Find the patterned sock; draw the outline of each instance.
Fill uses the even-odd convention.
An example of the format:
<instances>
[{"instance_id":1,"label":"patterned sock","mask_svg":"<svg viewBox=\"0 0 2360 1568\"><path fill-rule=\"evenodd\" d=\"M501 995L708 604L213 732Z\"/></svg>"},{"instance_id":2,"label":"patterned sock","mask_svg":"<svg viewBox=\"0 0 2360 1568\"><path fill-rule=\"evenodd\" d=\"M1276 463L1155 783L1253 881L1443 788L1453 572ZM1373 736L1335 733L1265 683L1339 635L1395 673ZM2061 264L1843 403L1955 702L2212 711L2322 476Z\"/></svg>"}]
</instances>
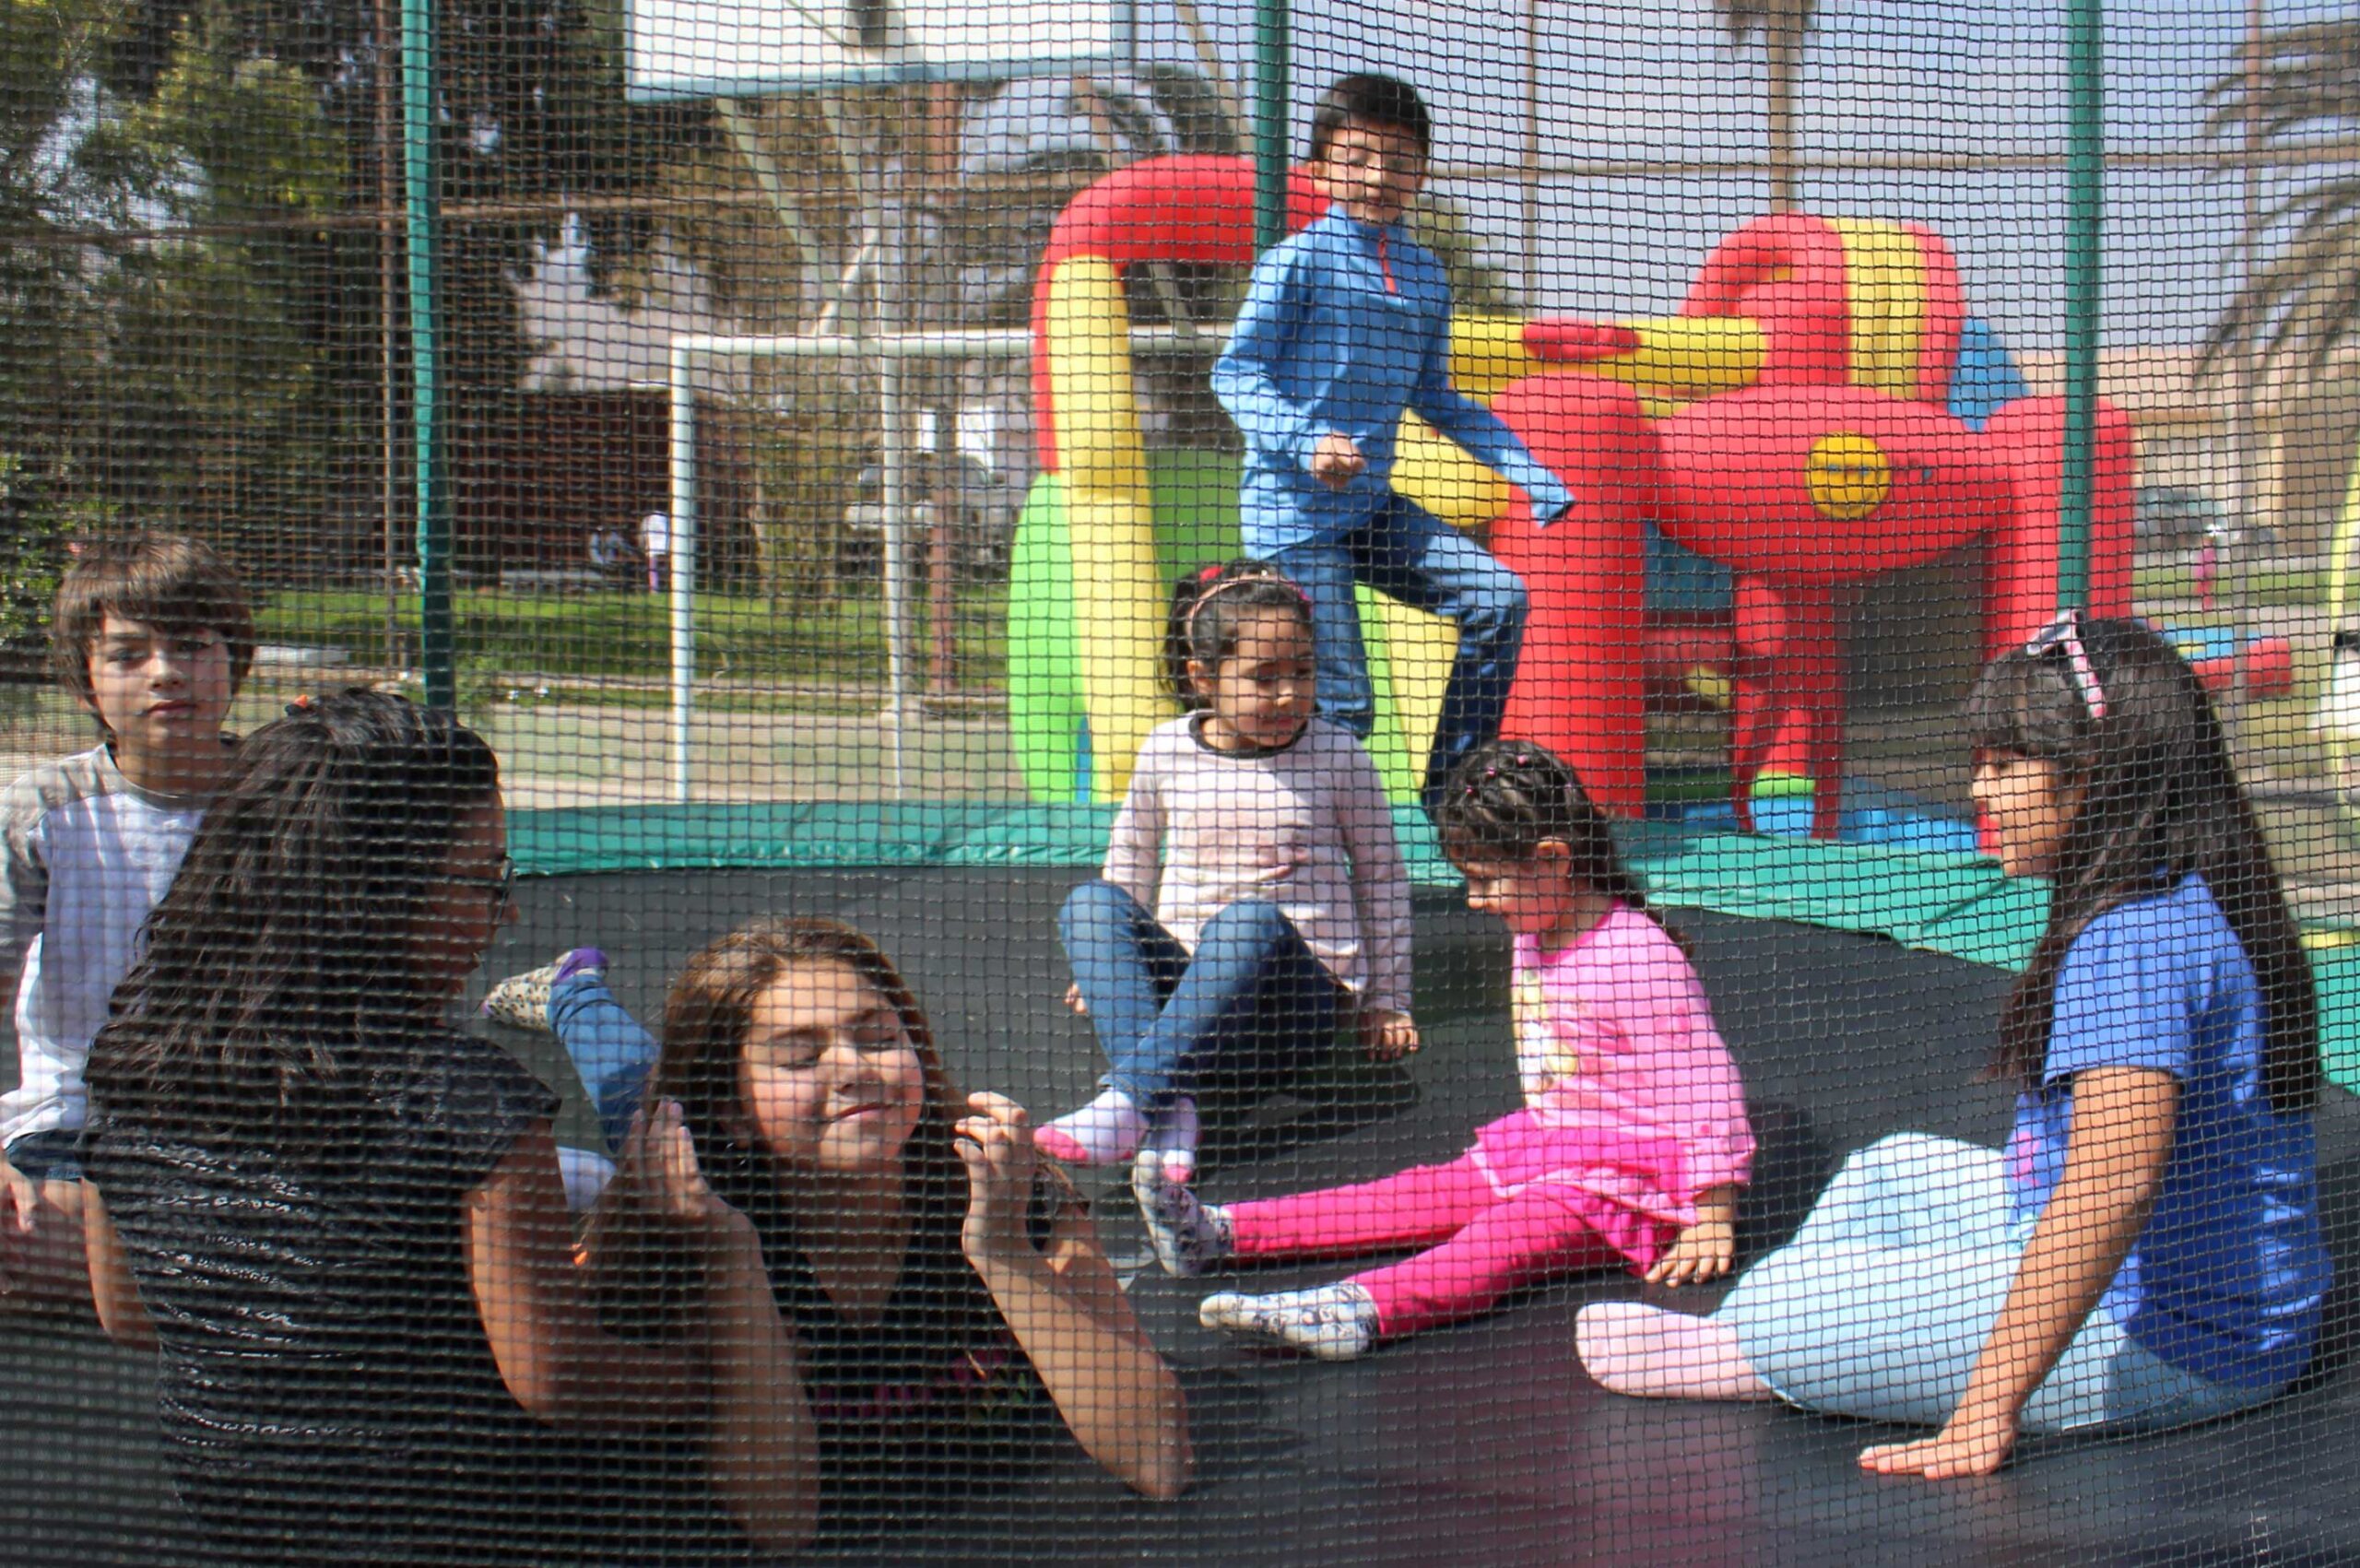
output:
<instances>
[{"instance_id":1,"label":"patterned sock","mask_svg":"<svg viewBox=\"0 0 2360 1568\"><path fill-rule=\"evenodd\" d=\"M1330 1285L1257 1296L1226 1292L1208 1296L1199 1306L1200 1322L1206 1326L1257 1337L1330 1361L1352 1360L1368 1352L1378 1340L1378 1315L1374 1299L1364 1288L1349 1280Z\"/></svg>"},{"instance_id":2,"label":"patterned sock","mask_svg":"<svg viewBox=\"0 0 2360 1568\"><path fill-rule=\"evenodd\" d=\"M1628 1396L1759 1401L1775 1397L1749 1362L1732 1328L1712 1318L1678 1313L1634 1302L1609 1302L1584 1306L1576 1317L1576 1350L1585 1369L1604 1387Z\"/></svg>"},{"instance_id":3,"label":"patterned sock","mask_svg":"<svg viewBox=\"0 0 2360 1568\"><path fill-rule=\"evenodd\" d=\"M499 983L487 994L480 1009L483 1015L511 1027L544 1033L553 1032L548 1009L556 984L584 974L602 978L608 961L601 949L587 947L571 949L549 963Z\"/></svg>"},{"instance_id":4,"label":"patterned sock","mask_svg":"<svg viewBox=\"0 0 2360 1568\"><path fill-rule=\"evenodd\" d=\"M1096 1166L1117 1163L1132 1158L1147 1130L1147 1116L1127 1094L1110 1089L1084 1106L1035 1129L1035 1146L1055 1158L1071 1164Z\"/></svg>"},{"instance_id":5,"label":"patterned sock","mask_svg":"<svg viewBox=\"0 0 2360 1568\"><path fill-rule=\"evenodd\" d=\"M1148 1165L1148 1150L1143 1150L1132 1173L1132 1188L1155 1254L1166 1274L1182 1278L1198 1276L1230 1256L1233 1246L1233 1233L1226 1209L1202 1203L1187 1186L1163 1178Z\"/></svg>"},{"instance_id":6,"label":"patterned sock","mask_svg":"<svg viewBox=\"0 0 2360 1568\"><path fill-rule=\"evenodd\" d=\"M1197 1103L1193 1097L1178 1095L1150 1119L1150 1126L1138 1154L1133 1174L1144 1168L1154 1170L1165 1183L1186 1185L1195 1180L1199 1126Z\"/></svg>"}]
</instances>

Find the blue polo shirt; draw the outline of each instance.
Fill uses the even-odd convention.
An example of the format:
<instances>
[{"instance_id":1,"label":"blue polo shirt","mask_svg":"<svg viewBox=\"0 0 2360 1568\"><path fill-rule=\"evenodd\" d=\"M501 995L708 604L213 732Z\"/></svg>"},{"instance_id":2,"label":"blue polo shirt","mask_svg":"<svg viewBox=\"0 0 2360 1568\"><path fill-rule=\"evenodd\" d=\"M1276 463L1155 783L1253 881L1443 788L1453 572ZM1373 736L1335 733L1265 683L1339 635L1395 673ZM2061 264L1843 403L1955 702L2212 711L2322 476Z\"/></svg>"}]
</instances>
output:
<instances>
[{"instance_id":1,"label":"blue polo shirt","mask_svg":"<svg viewBox=\"0 0 2360 1568\"><path fill-rule=\"evenodd\" d=\"M2265 1011L2256 972L2201 877L2191 873L2169 890L2118 906L2093 921L2069 949L2060 968L2042 1088L2020 1097L2009 1161L2020 1224L2028 1224L2047 1204L2063 1173L2075 1073L2110 1066L2167 1071L2181 1090L2172 1151L2152 1215L2102 1302L2103 1310L2159 1359L2216 1384L2274 1387L2300 1375L2309 1359L2330 1273L2318 1219L2314 1129L2309 1116L2275 1114L2262 1087Z\"/></svg>"},{"instance_id":2,"label":"blue polo shirt","mask_svg":"<svg viewBox=\"0 0 2360 1568\"><path fill-rule=\"evenodd\" d=\"M1212 388L1244 435L1246 450L1240 496L1244 544L1252 554L1339 536L1362 524L1389 497L1397 427L1406 407L1527 492L1541 520L1552 519L1573 503L1570 492L1487 407L1454 390L1448 378L1449 287L1440 260L1408 237L1405 225L1366 225L1336 208L1267 253L1257 265L1229 347L1214 367ZM1317 442L1332 430L1352 439L1369 466L1346 491L1330 491L1307 468Z\"/></svg>"}]
</instances>

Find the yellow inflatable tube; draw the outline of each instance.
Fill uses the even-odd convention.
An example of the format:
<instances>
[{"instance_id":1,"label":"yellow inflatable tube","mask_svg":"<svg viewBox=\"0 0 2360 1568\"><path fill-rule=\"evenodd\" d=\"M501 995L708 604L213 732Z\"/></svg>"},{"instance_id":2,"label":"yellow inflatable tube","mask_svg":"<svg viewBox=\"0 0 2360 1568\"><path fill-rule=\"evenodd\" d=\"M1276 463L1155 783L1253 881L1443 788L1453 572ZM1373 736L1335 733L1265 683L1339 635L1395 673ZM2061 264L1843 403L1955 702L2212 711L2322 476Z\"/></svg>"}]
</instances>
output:
<instances>
[{"instance_id":1,"label":"yellow inflatable tube","mask_svg":"<svg viewBox=\"0 0 2360 1568\"><path fill-rule=\"evenodd\" d=\"M1685 399L1744 388L1758 381L1766 360L1767 339L1761 324L1745 317L1699 316L1633 320L1617 324L1637 334L1640 346L1629 352L1569 367L1641 389L1674 393Z\"/></svg>"},{"instance_id":2,"label":"yellow inflatable tube","mask_svg":"<svg viewBox=\"0 0 2360 1568\"><path fill-rule=\"evenodd\" d=\"M1103 802L1121 799L1140 746L1152 728L1172 712L1159 672L1165 591L1155 551L1151 496L1132 377L1128 313L1117 268L1105 258L1083 255L1061 261L1049 285L1046 334L1053 408L1067 502L1080 684L1090 727L1093 794Z\"/></svg>"},{"instance_id":3,"label":"yellow inflatable tube","mask_svg":"<svg viewBox=\"0 0 2360 1568\"><path fill-rule=\"evenodd\" d=\"M1912 232L1895 224L1835 218L1827 220L1841 241L1845 252L1847 301L1851 326L1851 383L1906 400L1918 396L1919 362L1929 320L1927 271L1923 243Z\"/></svg>"}]
</instances>

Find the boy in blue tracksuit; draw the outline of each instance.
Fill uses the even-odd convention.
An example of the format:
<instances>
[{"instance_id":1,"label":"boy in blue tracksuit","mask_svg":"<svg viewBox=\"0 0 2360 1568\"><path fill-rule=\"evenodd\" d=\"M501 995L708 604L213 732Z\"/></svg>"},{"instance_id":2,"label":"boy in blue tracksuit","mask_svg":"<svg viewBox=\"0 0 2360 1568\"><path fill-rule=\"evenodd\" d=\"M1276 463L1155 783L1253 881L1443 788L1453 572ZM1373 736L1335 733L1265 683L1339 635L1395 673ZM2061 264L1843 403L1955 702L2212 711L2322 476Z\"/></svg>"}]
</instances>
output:
<instances>
[{"instance_id":1,"label":"boy in blue tracksuit","mask_svg":"<svg viewBox=\"0 0 2360 1568\"><path fill-rule=\"evenodd\" d=\"M1427 765L1427 804L1459 758L1496 734L1516 668L1528 606L1523 582L1470 538L1389 488L1397 426L1406 407L1527 492L1542 525L1570 507L1574 497L1495 415L1450 386L1447 365L1451 295L1441 262L1410 239L1401 218L1425 181L1432 122L1414 87L1391 77L1362 73L1339 79L1323 97L1312 124L1310 169L1331 205L1326 215L1260 258L1230 346L1214 368L1212 388L1245 438L1240 519L1246 553L1274 562L1309 595L1314 613L1318 713L1366 737L1374 725L1374 701L1353 589L1357 582L1455 622L1459 644Z\"/></svg>"}]
</instances>

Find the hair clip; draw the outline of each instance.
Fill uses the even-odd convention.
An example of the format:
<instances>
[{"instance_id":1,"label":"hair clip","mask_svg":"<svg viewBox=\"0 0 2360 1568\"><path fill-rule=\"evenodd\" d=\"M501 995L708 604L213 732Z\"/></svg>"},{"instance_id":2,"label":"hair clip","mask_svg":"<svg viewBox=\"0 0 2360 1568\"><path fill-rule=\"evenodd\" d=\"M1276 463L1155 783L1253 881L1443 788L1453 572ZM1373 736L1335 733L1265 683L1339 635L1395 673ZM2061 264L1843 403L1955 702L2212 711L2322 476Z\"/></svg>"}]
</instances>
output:
<instances>
[{"instance_id":1,"label":"hair clip","mask_svg":"<svg viewBox=\"0 0 2360 1568\"><path fill-rule=\"evenodd\" d=\"M295 716L311 712L315 704L312 694L304 693L297 696L286 705L286 712L289 716Z\"/></svg>"},{"instance_id":2,"label":"hair clip","mask_svg":"<svg viewBox=\"0 0 2360 1568\"><path fill-rule=\"evenodd\" d=\"M2066 656L2069 672L2087 714L2093 723L2106 718L2107 701L2080 633L2078 609L2067 609L2035 636L2024 647L2026 656L2038 657L2060 649Z\"/></svg>"}]
</instances>

